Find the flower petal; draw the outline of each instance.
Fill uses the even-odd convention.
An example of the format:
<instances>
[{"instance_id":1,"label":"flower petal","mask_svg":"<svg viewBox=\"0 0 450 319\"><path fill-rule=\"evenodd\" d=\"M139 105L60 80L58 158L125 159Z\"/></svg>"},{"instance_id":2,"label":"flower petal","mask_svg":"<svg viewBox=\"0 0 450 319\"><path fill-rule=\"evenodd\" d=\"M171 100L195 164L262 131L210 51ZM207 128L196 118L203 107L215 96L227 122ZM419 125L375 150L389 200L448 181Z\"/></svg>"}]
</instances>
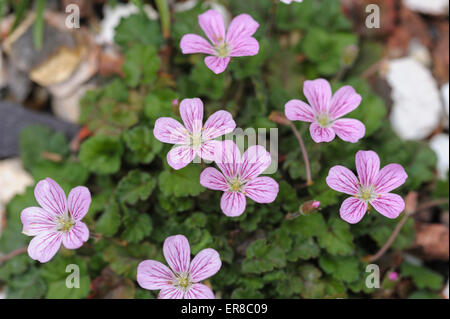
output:
<instances>
[{"instance_id":1,"label":"flower petal","mask_svg":"<svg viewBox=\"0 0 450 319\"><path fill-rule=\"evenodd\" d=\"M389 164L382 168L379 172L377 179L375 183L376 189L374 190L378 193L387 193L397 188L403 184L408 177L408 176L404 169L401 165L397 164Z\"/></svg>"},{"instance_id":2,"label":"flower petal","mask_svg":"<svg viewBox=\"0 0 450 319\"><path fill-rule=\"evenodd\" d=\"M250 15L246 14L240 14L233 19L230 24L227 31L226 38L226 42L232 45L232 47L238 42L243 39L247 39L255 33L259 27L259 25Z\"/></svg>"},{"instance_id":3,"label":"flower petal","mask_svg":"<svg viewBox=\"0 0 450 319\"><path fill-rule=\"evenodd\" d=\"M204 129L202 135L203 140L210 140L218 137L232 132L236 128L236 124L232 117L232 116L229 112L221 110L214 113L210 116L206 122L203 127Z\"/></svg>"},{"instance_id":4,"label":"flower petal","mask_svg":"<svg viewBox=\"0 0 450 319\"><path fill-rule=\"evenodd\" d=\"M43 208L47 211L52 213L56 215L62 215L66 212L67 208L67 202L65 193L62 189L55 181L50 178L47 178L38 182L34 190L34 194L37 201L40 205Z\"/></svg>"},{"instance_id":5,"label":"flower petal","mask_svg":"<svg viewBox=\"0 0 450 319\"><path fill-rule=\"evenodd\" d=\"M162 288L158 296L158 299L183 299L184 297L184 291L183 291L180 289L176 288L173 286L169 287Z\"/></svg>"},{"instance_id":6,"label":"flower petal","mask_svg":"<svg viewBox=\"0 0 450 319\"><path fill-rule=\"evenodd\" d=\"M335 132L337 136L343 140L348 142L355 143L365 135L365 128L364 124L360 121L355 119L350 119L344 118L346 119L339 119L334 122L332 128Z\"/></svg>"},{"instance_id":7,"label":"flower petal","mask_svg":"<svg viewBox=\"0 0 450 319\"><path fill-rule=\"evenodd\" d=\"M190 274L192 281L196 283L206 279L216 274L220 269L222 264L220 258L219 253L215 250L211 248L207 248L200 251L194 258L191 263L189 274Z\"/></svg>"},{"instance_id":8,"label":"flower petal","mask_svg":"<svg viewBox=\"0 0 450 319\"><path fill-rule=\"evenodd\" d=\"M89 209L91 202L91 195L87 187L79 186L72 189L69 194L68 199L68 208L71 215L76 221L80 220L85 216Z\"/></svg>"},{"instance_id":9,"label":"flower petal","mask_svg":"<svg viewBox=\"0 0 450 319\"><path fill-rule=\"evenodd\" d=\"M167 160L169 165L173 168L177 170L183 168L193 161L193 160L195 156L195 152L191 147L187 146L176 146L169 151L167 155Z\"/></svg>"},{"instance_id":10,"label":"flower petal","mask_svg":"<svg viewBox=\"0 0 450 319\"><path fill-rule=\"evenodd\" d=\"M240 169L239 174L242 179L246 180L250 180L257 177L262 173L270 166L271 162L271 157L270 153L266 151L264 147L260 145L255 145L248 148L243 155L241 162L242 163Z\"/></svg>"},{"instance_id":11,"label":"flower petal","mask_svg":"<svg viewBox=\"0 0 450 319\"><path fill-rule=\"evenodd\" d=\"M186 237L182 235L174 235L176 236L171 236L166 239L163 246L163 252L167 262L174 272L180 274L182 273L185 274L188 272L190 263L190 246L188 241Z\"/></svg>"},{"instance_id":12,"label":"flower petal","mask_svg":"<svg viewBox=\"0 0 450 319\"><path fill-rule=\"evenodd\" d=\"M38 235L31 240L28 247L28 253L31 258L39 261L43 263L47 262L52 259L59 249L61 245L62 237L62 233L55 231L49 231Z\"/></svg>"},{"instance_id":13,"label":"flower petal","mask_svg":"<svg viewBox=\"0 0 450 319\"><path fill-rule=\"evenodd\" d=\"M175 144L189 144L189 137L187 129L183 125L177 121L171 118L167 117L163 117L156 120L153 132L155 138L164 143Z\"/></svg>"},{"instance_id":14,"label":"flower petal","mask_svg":"<svg viewBox=\"0 0 450 319\"><path fill-rule=\"evenodd\" d=\"M226 180L222 173L218 170L212 167L207 167L209 168L204 169L201 174L200 177L200 184L205 187L209 189L216 190L225 191L228 189L228 185Z\"/></svg>"},{"instance_id":15,"label":"flower petal","mask_svg":"<svg viewBox=\"0 0 450 319\"><path fill-rule=\"evenodd\" d=\"M76 249L80 248L83 244L85 242L89 239L89 230L85 223L78 221L69 232L63 234L62 238L62 242L65 247L69 249Z\"/></svg>"},{"instance_id":16,"label":"flower petal","mask_svg":"<svg viewBox=\"0 0 450 319\"><path fill-rule=\"evenodd\" d=\"M258 177L252 180L246 184L244 191L247 196L253 200L258 203L269 203L273 202L276 198L279 190L279 186L277 182L273 179L269 177Z\"/></svg>"},{"instance_id":17,"label":"flower petal","mask_svg":"<svg viewBox=\"0 0 450 319\"><path fill-rule=\"evenodd\" d=\"M208 140L210 141L203 142L201 146L197 151L196 153L199 157L209 161L214 161L215 157L215 154L216 150L220 148L221 142L216 140Z\"/></svg>"},{"instance_id":18,"label":"flower petal","mask_svg":"<svg viewBox=\"0 0 450 319\"><path fill-rule=\"evenodd\" d=\"M224 176L228 178L233 177L239 172L241 160L241 154L239 149L233 141L229 140L226 140L221 142L220 146L216 149L215 154L215 160L214 160L224 175Z\"/></svg>"},{"instance_id":19,"label":"flower petal","mask_svg":"<svg viewBox=\"0 0 450 319\"><path fill-rule=\"evenodd\" d=\"M194 98L190 99L185 99L181 101L179 111L180 109L180 114L185 126L189 131L191 133L197 133L201 132L203 124L203 114L204 110L203 103L199 98Z\"/></svg>"},{"instance_id":20,"label":"flower petal","mask_svg":"<svg viewBox=\"0 0 450 319\"><path fill-rule=\"evenodd\" d=\"M368 204L355 197L348 197L342 204L340 210L340 215L342 219L351 224L356 224L362 219L366 212L368 207Z\"/></svg>"},{"instance_id":21,"label":"flower petal","mask_svg":"<svg viewBox=\"0 0 450 319\"><path fill-rule=\"evenodd\" d=\"M333 96L330 103L329 110L329 115L333 118L331 119L336 119L344 115L349 113L355 109L360 105L362 99L360 95L356 93L352 86L345 86L337 90Z\"/></svg>"},{"instance_id":22,"label":"flower petal","mask_svg":"<svg viewBox=\"0 0 450 319\"><path fill-rule=\"evenodd\" d=\"M374 185L377 179L379 172L380 164L380 160L378 156L375 152L371 151L359 151L356 153L355 162L357 171L360 183L364 186L370 186Z\"/></svg>"},{"instance_id":23,"label":"flower petal","mask_svg":"<svg viewBox=\"0 0 450 319\"><path fill-rule=\"evenodd\" d=\"M397 218L404 209L405 207L405 203L402 197L396 194L387 193L379 195L377 199L372 200L370 204L375 208L375 210L386 217L393 219Z\"/></svg>"},{"instance_id":24,"label":"flower petal","mask_svg":"<svg viewBox=\"0 0 450 319\"><path fill-rule=\"evenodd\" d=\"M285 114L288 119L292 121L314 122L314 113L311 107L307 104L302 101L298 100L292 100L285 104Z\"/></svg>"},{"instance_id":25,"label":"flower petal","mask_svg":"<svg viewBox=\"0 0 450 319\"><path fill-rule=\"evenodd\" d=\"M358 193L358 184L359 184L358 180L353 172L347 168L343 166L338 165L331 168L327 177L326 182L330 188L339 192L346 193L344 194L354 195Z\"/></svg>"},{"instance_id":26,"label":"flower petal","mask_svg":"<svg viewBox=\"0 0 450 319\"><path fill-rule=\"evenodd\" d=\"M324 128L322 127L318 124L314 122L310 124L310 133L313 140L317 143L325 142L329 142L333 140L334 139L336 134L332 128Z\"/></svg>"},{"instance_id":27,"label":"flower petal","mask_svg":"<svg viewBox=\"0 0 450 319\"><path fill-rule=\"evenodd\" d=\"M213 299L215 298L214 294L210 288L203 284L193 284L190 288L186 293L184 297L186 299Z\"/></svg>"},{"instance_id":28,"label":"flower petal","mask_svg":"<svg viewBox=\"0 0 450 319\"><path fill-rule=\"evenodd\" d=\"M222 210L224 214L230 217L235 217L239 216L245 211L246 203L246 199L244 194L237 192L225 192L222 196L220 205Z\"/></svg>"},{"instance_id":29,"label":"flower petal","mask_svg":"<svg viewBox=\"0 0 450 319\"><path fill-rule=\"evenodd\" d=\"M259 53L259 44L257 40L255 38L251 37L246 37L233 42L229 56L233 57L248 56L253 56Z\"/></svg>"},{"instance_id":30,"label":"flower petal","mask_svg":"<svg viewBox=\"0 0 450 319\"><path fill-rule=\"evenodd\" d=\"M35 236L43 232L47 232L56 229L56 221L54 220L55 216L51 213L39 207L31 207L24 209L21 213L21 219L23 226L22 234L23 233L29 236Z\"/></svg>"},{"instance_id":31,"label":"flower petal","mask_svg":"<svg viewBox=\"0 0 450 319\"><path fill-rule=\"evenodd\" d=\"M332 93L331 88L329 82L323 79L317 79L315 80L308 80L304 82L303 92L312 108L316 114L320 114L327 111L331 99Z\"/></svg>"},{"instance_id":32,"label":"flower petal","mask_svg":"<svg viewBox=\"0 0 450 319\"><path fill-rule=\"evenodd\" d=\"M180 44L180 47L182 51L183 54L204 53L210 55L214 55L214 50L210 43L202 37L198 35L194 34L187 34L182 37Z\"/></svg>"},{"instance_id":33,"label":"flower petal","mask_svg":"<svg viewBox=\"0 0 450 319\"><path fill-rule=\"evenodd\" d=\"M227 67L230 61L229 57L224 58L213 56L207 56L209 57L205 57L204 61L208 68L214 72L215 74L219 74L223 72Z\"/></svg>"},{"instance_id":34,"label":"flower petal","mask_svg":"<svg viewBox=\"0 0 450 319\"><path fill-rule=\"evenodd\" d=\"M225 24L221 13L215 10L209 10L204 13L198 16L198 20L201 28L209 39L214 45L221 43L225 40Z\"/></svg>"},{"instance_id":35,"label":"flower petal","mask_svg":"<svg viewBox=\"0 0 450 319\"><path fill-rule=\"evenodd\" d=\"M140 286L145 289L152 290L167 288L171 288L173 280L173 274L171 270L166 266L160 262L153 260L145 260L138 265L137 272L137 281Z\"/></svg>"}]
</instances>

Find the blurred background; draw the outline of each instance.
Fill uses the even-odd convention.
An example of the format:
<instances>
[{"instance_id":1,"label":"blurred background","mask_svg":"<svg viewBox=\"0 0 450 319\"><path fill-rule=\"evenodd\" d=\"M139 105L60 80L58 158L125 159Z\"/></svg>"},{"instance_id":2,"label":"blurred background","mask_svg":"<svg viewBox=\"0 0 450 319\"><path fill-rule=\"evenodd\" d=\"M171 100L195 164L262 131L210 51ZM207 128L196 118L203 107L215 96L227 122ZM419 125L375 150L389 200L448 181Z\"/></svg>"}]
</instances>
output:
<instances>
[{"instance_id":1,"label":"blurred background","mask_svg":"<svg viewBox=\"0 0 450 319\"><path fill-rule=\"evenodd\" d=\"M250 14L262 10L257 3L239 4L235 1L167 0L171 15L160 17L159 1L77 0L0 0L0 239L8 223L6 208L14 196L21 194L49 171L33 171L33 157L41 157L46 160L58 163L65 157L58 152L59 139L68 139L68 153L77 153L83 140L102 125L92 126L94 114L82 110L82 104L94 96L85 94L103 88L112 78L127 82L138 81L140 76L130 80L130 72L137 72L145 67L127 64L127 54L133 59L133 52L127 49L139 42L159 45L158 53L163 63L157 77L168 83L178 82L178 74L192 74L178 85L180 92L174 98L193 92L216 101L227 101L216 91L224 88L203 86L203 91L195 92L186 82L196 83L196 73L189 73L179 63L197 63L180 55L177 42L180 35L193 32L191 27L196 25L196 13L211 7L219 10L229 17L245 9ZM448 194L449 148L449 4L447 0L343 0L337 3L337 15L330 18L325 5L313 18L306 16L321 4L320 0L304 0L301 4L293 3L289 14L275 1L263 1L268 15L261 15L260 24L275 24L277 41L281 48L293 48L287 56L295 66L280 66L282 58L268 67L266 74L275 74L281 78L287 76L284 70L297 70L299 75L288 79L283 89L269 98L281 111L283 99L298 98L301 93L299 81L316 76L324 76L339 82L353 76L364 80L382 103L381 115L368 113L367 119L389 122L394 134L403 141L418 141L429 146L436 158L431 169L422 174L431 174L432 183L418 184L417 192L429 193L431 189L439 188L443 194ZM430 262L433 270L448 278L449 239L449 218L448 205L437 209L425 209L415 214L415 233L411 246L419 263ZM49 141L54 144L54 149L22 155L21 148L31 149ZM434 287L434 296L448 297L448 279ZM0 268L0 298L4 298L9 274ZM44 138L34 141L31 133L23 134L31 125L39 125ZM327 26L320 27L321 18L337 28L335 39L327 39ZM161 29L144 28L140 20L126 19L137 15L145 16L150 26L161 25ZM401 290L408 286L407 279L393 295L403 297ZM0 255L11 251L0 240ZM317 25L314 31L304 24L313 19ZM166 20L176 19L170 31ZM238 75L235 66L233 76L243 79L246 75ZM178 69L171 72L169 58ZM261 42L262 32L271 32L262 27L258 37ZM250 123L249 116L244 116L243 124ZM110 85L109 90L114 93L116 89ZM414 146L409 156L415 156ZM291 169L290 164L285 164L284 169ZM255 63L255 68L262 68L261 64ZM267 113L262 121L267 122ZM182 18L190 16L192 21Z\"/></svg>"}]
</instances>

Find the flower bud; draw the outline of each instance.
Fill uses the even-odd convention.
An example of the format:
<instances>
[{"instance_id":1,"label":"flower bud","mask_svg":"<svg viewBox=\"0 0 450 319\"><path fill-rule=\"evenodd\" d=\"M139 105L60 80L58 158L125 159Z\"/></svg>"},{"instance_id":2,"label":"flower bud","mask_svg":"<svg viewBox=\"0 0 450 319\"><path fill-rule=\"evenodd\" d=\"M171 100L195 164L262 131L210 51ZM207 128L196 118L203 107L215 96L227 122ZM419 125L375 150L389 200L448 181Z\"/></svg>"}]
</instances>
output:
<instances>
[{"instance_id":1,"label":"flower bud","mask_svg":"<svg viewBox=\"0 0 450 319\"><path fill-rule=\"evenodd\" d=\"M304 203L300 206L300 213L303 215L309 215L315 212L319 211L320 207L320 202L315 200L311 200Z\"/></svg>"}]
</instances>

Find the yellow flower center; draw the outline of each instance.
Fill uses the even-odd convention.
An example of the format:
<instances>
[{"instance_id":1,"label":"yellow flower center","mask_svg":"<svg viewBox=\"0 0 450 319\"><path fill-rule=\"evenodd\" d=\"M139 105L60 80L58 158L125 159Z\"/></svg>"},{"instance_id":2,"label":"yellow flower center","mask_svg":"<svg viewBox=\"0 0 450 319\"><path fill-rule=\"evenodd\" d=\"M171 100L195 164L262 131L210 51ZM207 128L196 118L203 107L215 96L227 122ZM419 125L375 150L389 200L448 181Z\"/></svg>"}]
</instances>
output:
<instances>
[{"instance_id":1,"label":"yellow flower center","mask_svg":"<svg viewBox=\"0 0 450 319\"><path fill-rule=\"evenodd\" d=\"M367 203L369 203L378 196L375 192L373 187L371 186L361 186L356 197L363 201Z\"/></svg>"},{"instance_id":2,"label":"yellow flower center","mask_svg":"<svg viewBox=\"0 0 450 319\"><path fill-rule=\"evenodd\" d=\"M330 126L331 122L327 114L322 114L317 117L317 122L321 127L325 128L329 126Z\"/></svg>"},{"instance_id":3,"label":"yellow flower center","mask_svg":"<svg viewBox=\"0 0 450 319\"><path fill-rule=\"evenodd\" d=\"M174 280L174 286L185 291L186 291L191 287L192 283L189 274L178 274Z\"/></svg>"},{"instance_id":4,"label":"yellow flower center","mask_svg":"<svg viewBox=\"0 0 450 319\"><path fill-rule=\"evenodd\" d=\"M58 218L57 223L57 230L62 232L65 233L69 232L75 224L75 221L68 213L67 216L61 217Z\"/></svg>"},{"instance_id":5,"label":"yellow flower center","mask_svg":"<svg viewBox=\"0 0 450 319\"><path fill-rule=\"evenodd\" d=\"M215 50L217 56L223 58L228 57L230 52L230 50L228 46L225 42L221 42L220 44L216 45Z\"/></svg>"}]
</instances>

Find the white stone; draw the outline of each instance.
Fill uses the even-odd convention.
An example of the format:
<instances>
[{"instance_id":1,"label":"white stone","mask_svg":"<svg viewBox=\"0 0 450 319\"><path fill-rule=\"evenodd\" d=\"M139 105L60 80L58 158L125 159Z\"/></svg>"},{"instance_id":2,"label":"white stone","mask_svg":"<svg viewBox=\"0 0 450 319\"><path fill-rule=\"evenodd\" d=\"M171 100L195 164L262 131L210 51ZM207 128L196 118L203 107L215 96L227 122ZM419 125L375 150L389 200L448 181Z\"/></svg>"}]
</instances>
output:
<instances>
[{"instance_id":1,"label":"white stone","mask_svg":"<svg viewBox=\"0 0 450 319\"><path fill-rule=\"evenodd\" d=\"M6 86L7 85L7 81L6 70L5 63L0 50L0 89Z\"/></svg>"},{"instance_id":2,"label":"white stone","mask_svg":"<svg viewBox=\"0 0 450 319\"><path fill-rule=\"evenodd\" d=\"M101 29L100 33L97 37L96 41L101 44L114 43L115 28L120 24L120 20L131 15L139 13L139 10L132 2L125 4L118 3L113 8L109 5L105 5L103 8L104 17L101 23ZM148 5L144 5L144 9L149 19L155 20L158 18L158 14L152 6Z\"/></svg>"},{"instance_id":3,"label":"white stone","mask_svg":"<svg viewBox=\"0 0 450 319\"><path fill-rule=\"evenodd\" d=\"M399 59L391 60L388 64L388 69L386 78L392 89L391 96L393 102L393 106L390 118L394 130L401 138L409 140L420 140L428 137L438 125L440 121L442 110L442 105L437 84L430 71L412 57L407 57Z\"/></svg>"},{"instance_id":4,"label":"white stone","mask_svg":"<svg viewBox=\"0 0 450 319\"><path fill-rule=\"evenodd\" d=\"M403 0L403 4L412 11L416 11L421 13L433 15L444 15L448 14L449 10L449 0Z\"/></svg>"},{"instance_id":5,"label":"white stone","mask_svg":"<svg viewBox=\"0 0 450 319\"><path fill-rule=\"evenodd\" d=\"M447 116L449 116L449 83L445 83L441 88L441 91L442 97L444 104L444 106Z\"/></svg>"},{"instance_id":6,"label":"white stone","mask_svg":"<svg viewBox=\"0 0 450 319\"><path fill-rule=\"evenodd\" d=\"M79 123L80 111L81 108L80 101L86 92L88 90L96 88L92 85L85 85L80 87L71 94L66 96L52 96L52 110L55 115L59 118L65 121L73 123Z\"/></svg>"},{"instance_id":7,"label":"white stone","mask_svg":"<svg viewBox=\"0 0 450 319\"><path fill-rule=\"evenodd\" d=\"M18 158L13 158L0 161L0 185L2 185L0 188L0 203L6 205L15 195L23 193L25 191L26 187L33 184L33 179L30 174L23 169L21 160Z\"/></svg>"},{"instance_id":8,"label":"white stone","mask_svg":"<svg viewBox=\"0 0 450 319\"><path fill-rule=\"evenodd\" d=\"M437 169L439 173L439 177L442 179L447 179L447 173L449 169L449 134L439 134L434 136L433 136L429 143L430 147L434 150L438 158Z\"/></svg>"},{"instance_id":9,"label":"white stone","mask_svg":"<svg viewBox=\"0 0 450 319\"><path fill-rule=\"evenodd\" d=\"M447 282L443 290L442 289L442 294L445 299L449 299L449 280L447 280Z\"/></svg>"}]
</instances>

